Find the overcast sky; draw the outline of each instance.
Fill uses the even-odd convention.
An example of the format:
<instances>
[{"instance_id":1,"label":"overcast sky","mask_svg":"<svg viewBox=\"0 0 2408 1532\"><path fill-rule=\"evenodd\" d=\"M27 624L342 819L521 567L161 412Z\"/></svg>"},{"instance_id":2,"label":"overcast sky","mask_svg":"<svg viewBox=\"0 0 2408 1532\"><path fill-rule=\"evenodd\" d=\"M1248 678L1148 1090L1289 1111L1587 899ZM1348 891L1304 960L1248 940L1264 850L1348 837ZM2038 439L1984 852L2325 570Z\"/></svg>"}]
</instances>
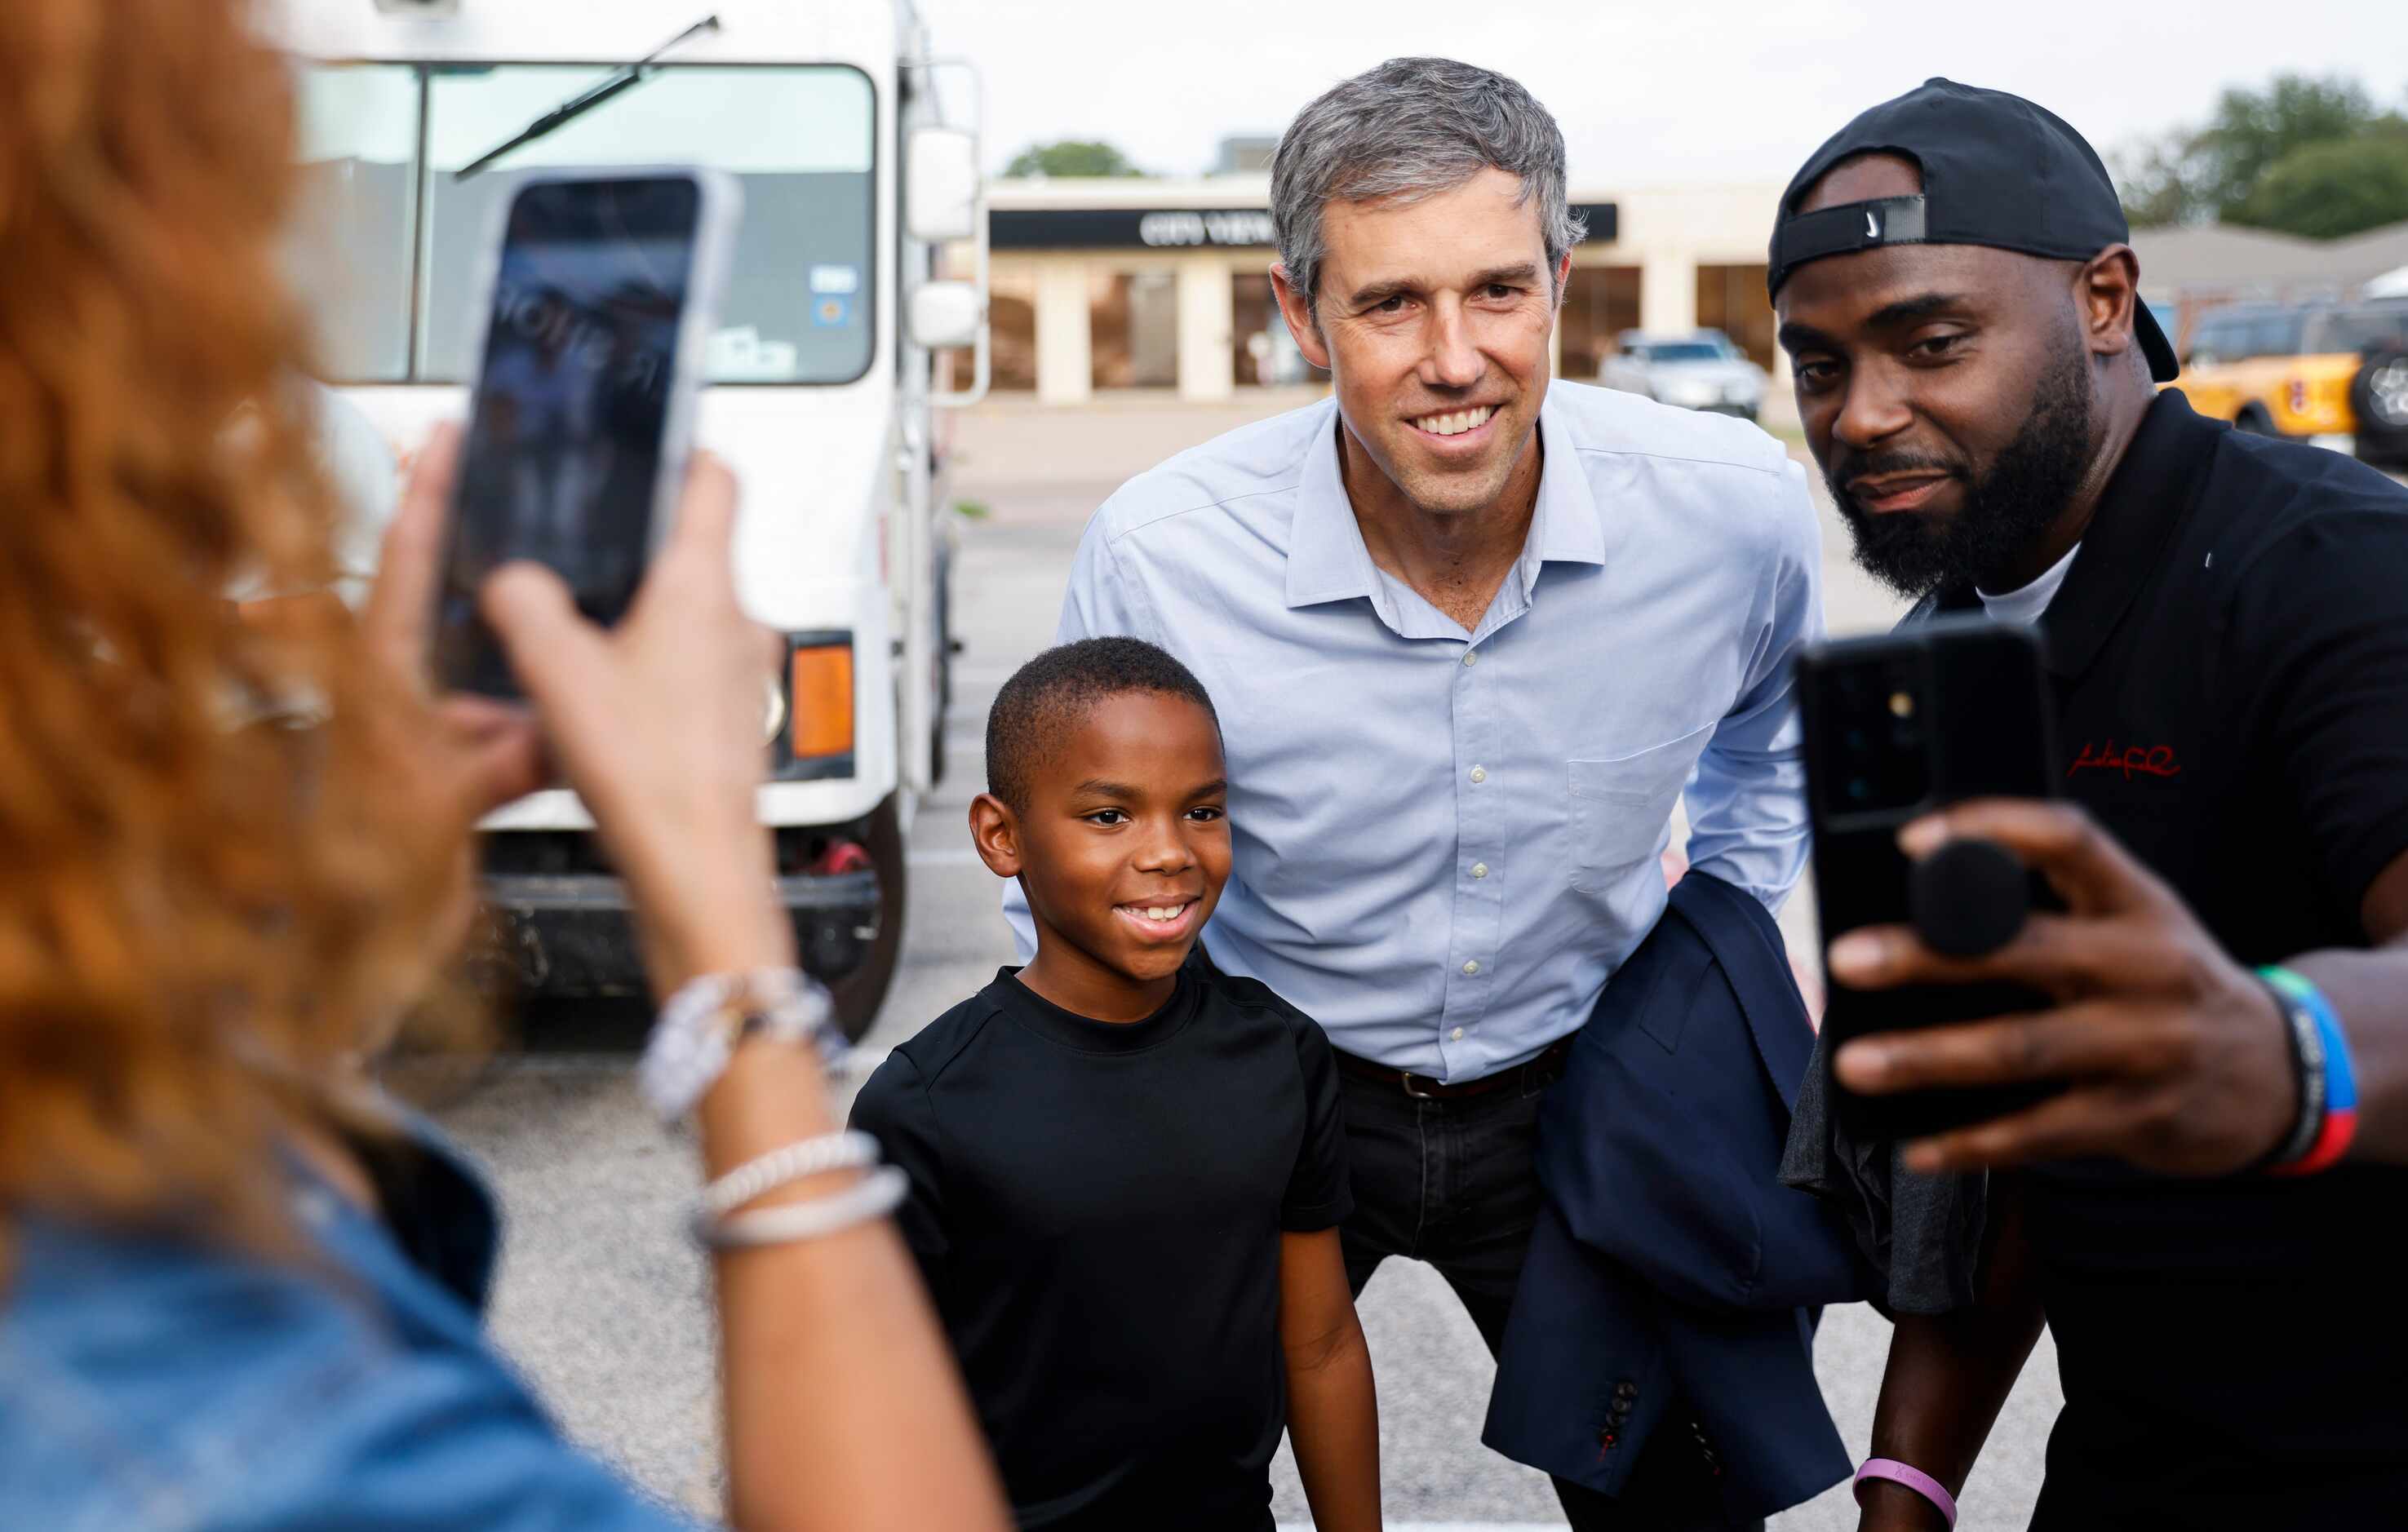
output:
<instances>
[{"instance_id":1,"label":"overcast sky","mask_svg":"<svg viewBox=\"0 0 2408 1532\"><path fill-rule=\"evenodd\" d=\"M1589 187L1784 180L1811 150L1857 111L1937 74L2027 94L2073 122L2104 155L2130 138L2203 118L2225 84L2258 84L2281 70L2350 74L2388 105L2408 97L2408 5L2397 0L1994 0L1975 7L1947 0L1403 0L1339 4L1298 0L919 0L939 52L970 54L986 73L991 167L1034 140L1107 138L1150 171L1188 176L1208 170L1224 134L1279 132L1298 107L1330 83L1393 55L1440 52L1514 75L1555 112L1568 135L1571 180Z\"/></svg>"}]
</instances>

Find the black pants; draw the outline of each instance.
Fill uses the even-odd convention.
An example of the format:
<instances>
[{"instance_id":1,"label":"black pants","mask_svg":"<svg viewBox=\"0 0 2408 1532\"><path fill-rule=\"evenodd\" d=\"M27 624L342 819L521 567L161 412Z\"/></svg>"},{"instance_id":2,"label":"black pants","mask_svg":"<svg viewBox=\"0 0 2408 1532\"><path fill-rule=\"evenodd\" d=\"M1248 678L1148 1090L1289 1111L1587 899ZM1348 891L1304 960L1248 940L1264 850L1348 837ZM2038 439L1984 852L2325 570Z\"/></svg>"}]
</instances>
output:
<instances>
[{"instance_id":1,"label":"black pants","mask_svg":"<svg viewBox=\"0 0 2408 1532\"><path fill-rule=\"evenodd\" d=\"M1350 1283L1357 1296L1384 1257L1398 1254L1433 1265L1463 1304L1493 1356L1498 1351L1540 1205L1534 1157L1538 1100L1555 1071L1531 1070L1516 1082L1480 1095L1444 1100L1409 1097L1399 1087L1341 1073L1354 1210L1340 1231ZM1622 1496L1608 1496L1557 1478L1553 1483L1571 1526L1581 1532L1718 1532L1764 1525L1728 1521L1720 1508L1712 1478L1683 1433L1666 1429L1651 1435Z\"/></svg>"}]
</instances>

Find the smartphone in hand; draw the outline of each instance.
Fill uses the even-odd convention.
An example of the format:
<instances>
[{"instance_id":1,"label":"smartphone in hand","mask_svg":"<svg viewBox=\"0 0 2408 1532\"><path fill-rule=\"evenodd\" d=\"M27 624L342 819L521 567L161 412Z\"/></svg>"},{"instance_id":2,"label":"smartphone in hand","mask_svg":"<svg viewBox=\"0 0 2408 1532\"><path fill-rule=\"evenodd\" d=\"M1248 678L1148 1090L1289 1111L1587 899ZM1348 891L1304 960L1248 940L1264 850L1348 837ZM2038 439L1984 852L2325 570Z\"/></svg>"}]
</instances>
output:
<instances>
[{"instance_id":1,"label":"smartphone in hand","mask_svg":"<svg viewBox=\"0 0 2408 1532\"><path fill-rule=\"evenodd\" d=\"M2046 798L2056 795L2053 709L2037 637L2022 628L1975 616L1914 625L1888 635L1827 642L1802 653L1798 663L1817 896L1824 942L1863 925L1914 923L1914 868L1895 839L1904 823L1951 803L1984 796ZM2045 1008L2046 998L2019 986L1986 984L1861 991L1832 985L1822 1024L1827 1062L1843 1041L1869 1033L1959 1022ZM1831 1081L1829 1097L1842 1126L1861 1140L1919 1137L2005 1115L2039 1098L2048 1088L1937 1090L1885 1096L1858 1095ZM2024 874L2026 899L2036 909L2057 902L2038 875ZM1931 909L1932 887L1925 884L1923 919L1946 921L1952 910Z\"/></svg>"},{"instance_id":2,"label":"smartphone in hand","mask_svg":"<svg viewBox=\"0 0 2408 1532\"><path fill-rule=\"evenodd\" d=\"M484 578L502 563L531 558L559 572L585 617L607 626L623 618L663 537L687 465L705 344L715 322L741 208L734 178L694 167L528 173L505 201L491 260L473 394L438 594L433 663L439 686L499 696L519 694L505 656L476 611Z\"/></svg>"}]
</instances>

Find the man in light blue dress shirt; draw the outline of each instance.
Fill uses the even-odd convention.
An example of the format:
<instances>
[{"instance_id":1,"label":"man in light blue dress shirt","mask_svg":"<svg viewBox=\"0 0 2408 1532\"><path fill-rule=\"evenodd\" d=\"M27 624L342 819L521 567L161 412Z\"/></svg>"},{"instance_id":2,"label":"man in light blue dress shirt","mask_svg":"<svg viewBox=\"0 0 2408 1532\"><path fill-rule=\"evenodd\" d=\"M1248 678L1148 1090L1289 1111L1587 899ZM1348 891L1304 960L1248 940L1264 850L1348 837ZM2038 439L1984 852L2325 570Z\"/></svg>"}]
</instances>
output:
<instances>
[{"instance_id":1,"label":"man in light blue dress shirt","mask_svg":"<svg viewBox=\"0 0 2408 1532\"><path fill-rule=\"evenodd\" d=\"M1537 1096L1612 975L1666 908L1660 856L1685 793L1690 865L1778 908L1803 868L1809 840L1789 661L1821 632L1818 527L1799 466L1753 424L1550 379L1550 340L1579 227L1565 204L1563 137L1547 111L1512 80L1451 60L1398 60L1336 87L1307 107L1284 136L1274 165L1275 288L1297 346L1333 377L1335 398L1231 432L1131 480L1087 527L1070 580L1058 637L1140 636L1180 656L1212 694L1226 734L1235 866L1204 943L1223 969L1257 978L1320 1022L1341 1056L1357 1215L1342 1231L1356 1291L1387 1254L1426 1259L1448 1280L1494 1349L1539 1203L1531 1159ZM1557 1484L1576 1527L1718 1525L1703 1465L1648 1461L1621 1502ZM1005 897L1025 954L1034 937L1015 883Z\"/></svg>"}]
</instances>

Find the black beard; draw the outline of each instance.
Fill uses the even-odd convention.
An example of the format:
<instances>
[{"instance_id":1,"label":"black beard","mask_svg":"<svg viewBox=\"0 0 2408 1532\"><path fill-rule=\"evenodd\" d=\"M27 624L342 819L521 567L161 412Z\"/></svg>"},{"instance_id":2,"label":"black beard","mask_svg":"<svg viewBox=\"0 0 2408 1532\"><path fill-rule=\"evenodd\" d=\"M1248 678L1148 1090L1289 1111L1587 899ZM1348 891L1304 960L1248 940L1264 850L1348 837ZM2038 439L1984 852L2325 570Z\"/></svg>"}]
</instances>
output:
<instances>
[{"instance_id":1,"label":"black beard","mask_svg":"<svg viewBox=\"0 0 2408 1532\"><path fill-rule=\"evenodd\" d=\"M2076 336L2068 336L2036 386L2031 409L2018 433L1977 480L1962 463L1909 453L1849 454L1826 466L1827 482L1853 537L1856 560L1866 571L1902 595L1918 599L1946 585L1968 581L1996 593L1995 578L2024 555L2071 500L2090 459L2092 386L2086 353ZM1875 515L1861 508L1842 486L1858 477L1930 469L1956 473L1965 484L1964 504L1953 516L1907 512Z\"/></svg>"}]
</instances>

